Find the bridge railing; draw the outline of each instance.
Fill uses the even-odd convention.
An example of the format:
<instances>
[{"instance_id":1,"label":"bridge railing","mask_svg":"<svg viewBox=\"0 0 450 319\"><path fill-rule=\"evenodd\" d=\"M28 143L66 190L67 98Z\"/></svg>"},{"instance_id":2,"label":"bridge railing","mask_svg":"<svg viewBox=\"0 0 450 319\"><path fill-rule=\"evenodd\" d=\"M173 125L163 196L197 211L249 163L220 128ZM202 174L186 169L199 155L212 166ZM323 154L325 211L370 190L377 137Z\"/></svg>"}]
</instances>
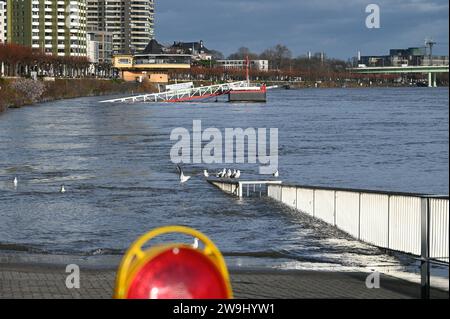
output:
<instances>
[{"instance_id":1,"label":"bridge railing","mask_svg":"<svg viewBox=\"0 0 450 319\"><path fill-rule=\"evenodd\" d=\"M164 92L156 93L152 93L140 95L136 95L125 97L101 101L100 103L115 103L122 102L120 103L131 102L164 102L184 100L195 97L201 97L205 95L212 94L223 93L229 91L234 88L247 86L248 83L245 81L240 81L238 82L226 83L213 85L209 86L205 86L189 88L184 88L177 90L173 90Z\"/></svg>"},{"instance_id":2,"label":"bridge railing","mask_svg":"<svg viewBox=\"0 0 450 319\"><path fill-rule=\"evenodd\" d=\"M403 252L422 257L426 257L440 262L449 263L449 197L432 197L424 195L348 189L336 189L306 186L278 185L268 185L268 196L287 205L292 208L319 219L340 229L360 240L382 248ZM428 248L425 256L424 248ZM425 228L426 234L422 233Z\"/></svg>"}]
</instances>

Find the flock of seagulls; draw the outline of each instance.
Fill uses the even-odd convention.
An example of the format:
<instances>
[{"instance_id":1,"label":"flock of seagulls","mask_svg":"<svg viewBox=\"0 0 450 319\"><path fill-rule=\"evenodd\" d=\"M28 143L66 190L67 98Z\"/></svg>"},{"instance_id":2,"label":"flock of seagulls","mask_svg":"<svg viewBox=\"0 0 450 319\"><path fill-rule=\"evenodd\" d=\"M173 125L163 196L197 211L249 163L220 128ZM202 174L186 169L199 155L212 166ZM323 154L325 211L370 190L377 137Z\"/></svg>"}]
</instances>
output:
<instances>
[{"instance_id":1,"label":"flock of seagulls","mask_svg":"<svg viewBox=\"0 0 450 319\"><path fill-rule=\"evenodd\" d=\"M19 181L18 180L17 175L15 178L14 176L13 182L14 188L17 189ZM60 191L58 192L62 193L66 193L66 189L64 185L63 185L60 187Z\"/></svg>"},{"instance_id":2,"label":"flock of seagulls","mask_svg":"<svg viewBox=\"0 0 450 319\"><path fill-rule=\"evenodd\" d=\"M241 171L239 170L233 170L224 168L224 169L216 173L215 176L218 178L224 178L235 179L239 179L241 175ZM205 177L208 177L209 175L207 171L205 169Z\"/></svg>"},{"instance_id":3,"label":"flock of seagulls","mask_svg":"<svg viewBox=\"0 0 450 319\"><path fill-rule=\"evenodd\" d=\"M232 169L234 170L223 168L222 170L214 174L214 176L218 178L239 179L241 176L241 172L240 170ZM190 180L192 176L190 176L186 175L180 165L177 165L177 171L178 169L180 183L183 184ZM208 178L212 175L206 170L207 169L203 170L203 177ZM271 175L274 177L279 177L279 171L277 170Z\"/></svg>"}]
</instances>

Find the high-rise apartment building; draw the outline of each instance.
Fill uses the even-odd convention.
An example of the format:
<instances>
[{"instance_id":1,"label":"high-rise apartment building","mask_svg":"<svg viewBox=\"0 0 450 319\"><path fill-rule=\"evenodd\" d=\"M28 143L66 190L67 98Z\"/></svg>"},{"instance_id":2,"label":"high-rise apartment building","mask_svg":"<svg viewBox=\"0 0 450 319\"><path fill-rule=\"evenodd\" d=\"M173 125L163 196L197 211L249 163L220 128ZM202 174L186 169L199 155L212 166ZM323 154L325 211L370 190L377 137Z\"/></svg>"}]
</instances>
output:
<instances>
[{"instance_id":1,"label":"high-rise apartment building","mask_svg":"<svg viewBox=\"0 0 450 319\"><path fill-rule=\"evenodd\" d=\"M112 35L112 54L117 54L138 53L143 51L148 43L154 36L154 0L87 0L87 26L89 31L101 31L106 32Z\"/></svg>"},{"instance_id":2,"label":"high-rise apartment building","mask_svg":"<svg viewBox=\"0 0 450 319\"><path fill-rule=\"evenodd\" d=\"M77 1L71 0L8 0L7 20L8 26L8 42L29 46L36 49L39 49L48 54L53 54L61 56L86 56L87 52L86 35L86 0L81 0Z\"/></svg>"},{"instance_id":3,"label":"high-rise apartment building","mask_svg":"<svg viewBox=\"0 0 450 319\"><path fill-rule=\"evenodd\" d=\"M6 1L0 0L0 43L5 43L7 38L7 18Z\"/></svg>"}]
</instances>

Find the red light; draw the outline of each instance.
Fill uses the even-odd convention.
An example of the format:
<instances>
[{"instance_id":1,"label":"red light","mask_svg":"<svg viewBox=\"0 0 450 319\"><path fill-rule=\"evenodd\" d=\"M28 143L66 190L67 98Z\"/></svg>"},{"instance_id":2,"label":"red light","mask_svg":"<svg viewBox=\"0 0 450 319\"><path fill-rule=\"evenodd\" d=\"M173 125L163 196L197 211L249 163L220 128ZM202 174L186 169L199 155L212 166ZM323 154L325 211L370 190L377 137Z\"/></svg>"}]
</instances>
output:
<instances>
[{"instance_id":1,"label":"red light","mask_svg":"<svg viewBox=\"0 0 450 319\"><path fill-rule=\"evenodd\" d=\"M224 299L228 298L226 284L219 270L209 258L200 252L193 249L180 247L167 250L158 255L152 259L139 270L137 272L129 287L128 294L128 299Z\"/></svg>"}]
</instances>

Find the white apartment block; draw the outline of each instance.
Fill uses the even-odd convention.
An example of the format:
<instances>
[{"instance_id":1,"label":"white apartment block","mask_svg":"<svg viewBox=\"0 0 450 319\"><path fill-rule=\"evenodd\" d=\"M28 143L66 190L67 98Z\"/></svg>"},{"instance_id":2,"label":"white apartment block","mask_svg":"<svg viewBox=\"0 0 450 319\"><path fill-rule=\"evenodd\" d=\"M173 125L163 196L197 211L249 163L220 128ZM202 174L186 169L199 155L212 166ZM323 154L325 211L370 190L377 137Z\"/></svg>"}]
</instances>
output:
<instances>
[{"instance_id":1,"label":"white apartment block","mask_svg":"<svg viewBox=\"0 0 450 319\"><path fill-rule=\"evenodd\" d=\"M226 69L242 69L246 68L246 61L244 60L218 60L217 63L220 67L222 67ZM250 67L259 71L265 71L265 72L269 71L269 61L267 60L251 60L250 63Z\"/></svg>"},{"instance_id":2,"label":"white apartment block","mask_svg":"<svg viewBox=\"0 0 450 319\"><path fill-rule=\"evenodd\" d=\"M31 0L20 1L8 0L8 9L11 10L10 15L12 21L8 21L8 40L13 43L29 46L36 49L39 49L48 54L53 54L61 56L86 56L87 51L86 40L86 0L81 0L77 1L71 0Z\"/></svg>"}]
</instances>

